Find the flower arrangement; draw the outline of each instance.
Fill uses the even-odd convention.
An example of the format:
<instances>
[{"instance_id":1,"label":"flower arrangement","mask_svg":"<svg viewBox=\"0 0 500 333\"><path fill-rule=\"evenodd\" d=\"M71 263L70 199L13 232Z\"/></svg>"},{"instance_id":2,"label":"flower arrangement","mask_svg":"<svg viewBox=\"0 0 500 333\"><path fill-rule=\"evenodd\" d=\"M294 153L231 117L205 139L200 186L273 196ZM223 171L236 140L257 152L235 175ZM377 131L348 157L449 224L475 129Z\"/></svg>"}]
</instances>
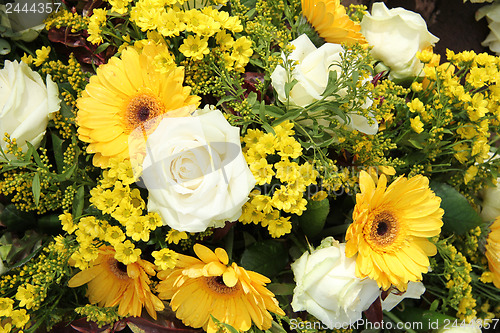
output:
<instances>
[{"instance_id":1,"label":"flower arrangement","mask_svg":"<svg viewBox=\"0 0 500 333\"><path fill-rule=\"evenodd\" d=\"M63 0L34 5L18 0L0 5L0 128L3 136L0 146L0 332L169 332L174 331L239 332L360 332L364 330L420 332L471 332L500 328L500 177L499 140L500 118L500 58L484 53L447 51L445 58L432 52L439 36L431 35L421 15L401 8L388 9L384 4L345 7L337 0Z\"/></svg>"}]
</instances>

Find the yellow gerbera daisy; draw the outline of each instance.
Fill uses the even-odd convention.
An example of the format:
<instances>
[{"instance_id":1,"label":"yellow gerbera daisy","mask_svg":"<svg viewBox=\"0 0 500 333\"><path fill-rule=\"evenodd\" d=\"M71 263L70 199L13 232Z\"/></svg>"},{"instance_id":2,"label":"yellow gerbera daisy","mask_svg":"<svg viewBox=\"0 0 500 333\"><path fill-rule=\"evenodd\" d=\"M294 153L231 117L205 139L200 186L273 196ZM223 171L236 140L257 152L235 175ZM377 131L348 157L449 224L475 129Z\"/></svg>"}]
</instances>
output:
<instances>
[{"instance_id":1,"label":"yellow gerbera daisy","mask_svg":"<svg viewBox=\"0 0 500 333\"><path fill-rule=\"evenodd\" d=\"M159 272L158 277L162 280L157 287L160 299L170 300L170 304L177 317L182 320L184 324L196 328L203 327L208 333L217 332L217 325L211 320L211 316L223 323L228 324L242 332L250 329L252 322L261 330L266 330L272 326L272 317L269 312L284 315L272 293L264 286L271 281L263 275L238 267L235 263L228 265L229 260L226 251L219 247L214 252L201 244L196 244L193 249L200 259L183 255L178 256L176 268Z\"/></svg>"},{"instance_id":2,"label":"yellow gerbera daisy","mask_svg":"<svg viewBox=\"0 0 500 333\"><path fill-rule=\"evenodd\" d=\"M383 173L376 184L372 177L367 172L361 171L359 183L361 191L356 197L356 205L353 212L353 222L349 227L346 234L346 256L351 257L358 254L356 261L356 275L361 278L368 277L376 281L385 291L394 285L401 291L405 291L408 281L420 281L423 273L428 271L429 263L428 256L436 255L436 247L426 238L438 235L443 224L442 219L444 212L440 207L441 199L430 190L428 178L419 175L409 179L400 177L387 187L387 179Z\"/></svg>"},{"instance_id":3,"label":"yellow gerbera daisy","mask_svg":"<svg viewBox=\"0 0 500 333\"><path fill-rule=\"evenodd\" d=\"M69 280L68 287L78 287L88 283L87 296L91 304L97 304L104 307L111 307L119 305L118 314L122 316L140 316L144 306L152 318L156 319L156 311L161 311L165 308L163 302L151 292L149 275L154 276L156 272L153 264L147 261L140 259L133 263L126 265L115 259L115 251L112 247L104 246L99 249L98 258L91 263L90 267L78 273Z\"/></svg>"},{"instance_id":4,"label":"yellow gerbera daisy","mask_svg":"<svg viewBox=\"0 0 500 333\"><path fill-rule=\"evenodd\" d=\"M129 159L129 137L135 129L139 129L146 136L153 132L160 120L162 115L175 116L187 116L199 103L199 97L190 95L190 87L183 87L184 73L184 67L177 67L166 73L158 70L155 61L155 57L168 49L164 44L149 43L143 47L142 53L131 47L124 50L120 58L114 57L110 59L108 63L99 67L87 86L81 97L77 102L78 112L76 120L79 127L78 131L80 140L88 143L87 152L94 153L93 165L103 167L108 167L110 158Z\"/></svg>"},{"instance_id":5,"label":"yellow gerbera daisy","mask_svg":"<svg viewBox=\"0 0 500 333\"><path fill-rule=\"evenodd\" d=\"M347 14L344 6L340 4L340 0L302 0L302 12L304 16L317 32L326 42L339 44L344 43L350 45L358 42L362 44L366 43L364 36L360 32L361 26L350 19Z\"/></svg>"},{"instance_id":6,"label":"yellow gerbera daisy","mask_svg":"<svg viewBox=\"0 0 500 333\"><path fill-rule=\"evenodd\" d=\"M500 289L500 217L497 218L490 227L490 232L487 238L486 250L485 254L487 258L489 266L489 270L493 273L493 282L496 287Z\"/></svg>"}]
</instances>

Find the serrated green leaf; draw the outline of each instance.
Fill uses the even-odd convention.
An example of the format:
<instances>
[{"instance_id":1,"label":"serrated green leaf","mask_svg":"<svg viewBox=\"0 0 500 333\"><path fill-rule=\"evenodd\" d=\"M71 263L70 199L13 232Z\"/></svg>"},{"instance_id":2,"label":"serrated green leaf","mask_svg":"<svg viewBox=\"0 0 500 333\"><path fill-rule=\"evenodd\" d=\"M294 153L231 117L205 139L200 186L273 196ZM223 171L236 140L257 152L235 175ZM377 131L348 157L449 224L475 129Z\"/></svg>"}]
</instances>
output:
<instances>
[{"instance_id":1,"label":"serrated green leaf","mask_svg":"<svg viewBox=\"0 0 500 333\"><path fill-rule=\"evenodd\" d=\"M482 224L483 222L480 216L469 203L465 197L454 188L446 184L434 181L429 184L434 193L441 198L441 207L444 211L442 231L460 235Z\"/></svg>"},{"instance_id":2,"label":"serrated green leaf","mask_svg":"<svg viewBox=\"0 0 500 333\"><path fill-rule=\"evenodd\" d=\"M32 181L32 190L34 198L35 203L38 208L40 197L41 192L40 183L40 177L38 173L36 173L33 178Z\"/></svg>"},{"instance_id":3,"label":"serrated green leaf","mask_svg":"<svg viewBox=\"0 0 500 333\"><path fill-rule=\"evenodd\" d=\"M240 262L241 266L246 269L258 272L268 277L272 277L278 274L288 263L288 255L287 251L281 242L274 240L264 240L266 241L257 242L246 248L243 253Z\"/></svg>"}]
</instances>

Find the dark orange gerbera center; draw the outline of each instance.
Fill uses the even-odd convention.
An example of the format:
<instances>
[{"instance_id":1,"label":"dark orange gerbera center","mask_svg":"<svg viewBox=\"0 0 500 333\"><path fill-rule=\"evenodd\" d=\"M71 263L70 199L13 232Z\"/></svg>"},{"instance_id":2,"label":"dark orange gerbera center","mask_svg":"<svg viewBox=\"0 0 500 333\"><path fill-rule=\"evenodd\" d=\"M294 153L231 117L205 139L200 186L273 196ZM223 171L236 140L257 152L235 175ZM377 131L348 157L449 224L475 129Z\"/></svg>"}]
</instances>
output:
<instances>
[{"instance_id":1,"label":"dark orange gerbera center","mask_svg":"<svg viewBox=\"0 0 500 333\"><path fill-rule=\"evenodd\" d=\"M141 131L148 133L152 132L156 127L160 119L159 116L163 114L165 111L164 105L158 97L146 92L141 92L131 98L126 107L125 123L125 127L128 134L137 128L141 128Z\"/></svg>"},{"instance_id":2,"label":"dark orange gerbera center","mask_svg":"<svg viewBox=\"0 0 500 333\"><path fill-rule=\"evenodd\" d=\"M107 261L108 266L111 272L118 278L124 280L129 279L129 277L127 273L127 266L124 264L120 262L113 257L110 257Z\"/></svg>"},{"instance_id":3,"label":"dark orange gerbera center","mask_svg":"<svg viewBox=\"0 0 500 333\"><path fill-rule=\"evenodd\" d=\"M371 226L370 235L371 240L380 246L384 246L392 244L398 236L398 231L399 231L397 218L390 212L386 211L383 211L377 214L376 214Z\"/></svg>"},{"instance_id":4,"label":"dark orange gerbera center","mask_svg":"<svg viewBox=\"0 0 500 333\"><path fill-rule=\"evenodd\" d=\"M210 289L215 292L219 294L227 295L234 294L239 290L239 287L237 283L234 287L228 287L224 282L222 276L214 276L212 277L206 277L205 280L208 287Z\"/></svg>"}]
</instances>

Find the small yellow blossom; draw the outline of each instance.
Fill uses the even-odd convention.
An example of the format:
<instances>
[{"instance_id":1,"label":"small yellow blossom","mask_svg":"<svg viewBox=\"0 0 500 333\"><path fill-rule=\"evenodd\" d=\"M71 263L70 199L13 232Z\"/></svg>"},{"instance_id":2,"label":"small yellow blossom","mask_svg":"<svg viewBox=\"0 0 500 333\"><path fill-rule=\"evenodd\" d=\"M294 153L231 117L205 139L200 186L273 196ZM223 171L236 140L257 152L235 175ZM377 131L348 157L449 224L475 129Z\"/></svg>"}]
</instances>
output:
<instances>
[{"instance_id":1,"label":"small yellow blossom","mask_svg":"<svg viewBox=\"0 0 500 333\"><path fill-rule=\"evenodd\" d=\"M154 251L153 250L152 255L155 259L155 265L161 270L165 270L174 268L176 265L177 260L179 256L179 254L172 250L165 248L158 251Z\"/></svg>"},{"instance_id":2,"label":"small yellow blossom","mask_svg":"<svg viewBox=\"0 0 500 333\"><path fill-rule=\"evenodd\" d=\"M187 233L183 231L179 231L172 229L167 233L166 239L167 243L172 244L172 243L177 245L180 241L184 239L188 239L188 237Z\"/></svg>"},{"instance_id":3,"label":"small yellow blossom","mask_svg":"<svg viewBox=\"0 0 500 333\"><path fill-rule=\"evenodd\" d=\"M268 228L270 235L274 238L278 238L286 234L290 233L292 226L291 222L289 221L290 217L279 217L281 218L275 220L269 221Z\"/></svg>"},{"instance_id":4,"label":"small yellow blossom","mask_svg":"<svg viewBox=\"0 0 500 333\"><path fill-rule=\"evenodd\" d=\"M36 50L36 57L33 61L34 65L37 66L41 66L48 58L51 50L50 46L48 47L43 46L40 50Z\"/></svg>"},{"instance_id":5,"label":"small yellow blossom","mask_svg":"<svg viewBox=\"0 0 500 333\"><path fill-rule=\"evenodd\" d=\"M121 262L125 265L128 265L132 263L136 262L141 254L141 250L140 249L136 249L134 245L130 240L126 240L125 242L116 244L114 248L116 252L114 258L115 256L115 259Z\"/></svg>"},{"instance_id":6,"label":"small yellow blossom","mask_svg":"<svg viewBox=\"0 0 500 333\"><path fill-rule=\"evenodd\" d=\"M417 116L414 118L410 119L411 126L414 131L418 134L420 134L422 131L423 133L423 128L424 124L421 122L420 117L421 116Z\"/></svg>"}]
</instances>

